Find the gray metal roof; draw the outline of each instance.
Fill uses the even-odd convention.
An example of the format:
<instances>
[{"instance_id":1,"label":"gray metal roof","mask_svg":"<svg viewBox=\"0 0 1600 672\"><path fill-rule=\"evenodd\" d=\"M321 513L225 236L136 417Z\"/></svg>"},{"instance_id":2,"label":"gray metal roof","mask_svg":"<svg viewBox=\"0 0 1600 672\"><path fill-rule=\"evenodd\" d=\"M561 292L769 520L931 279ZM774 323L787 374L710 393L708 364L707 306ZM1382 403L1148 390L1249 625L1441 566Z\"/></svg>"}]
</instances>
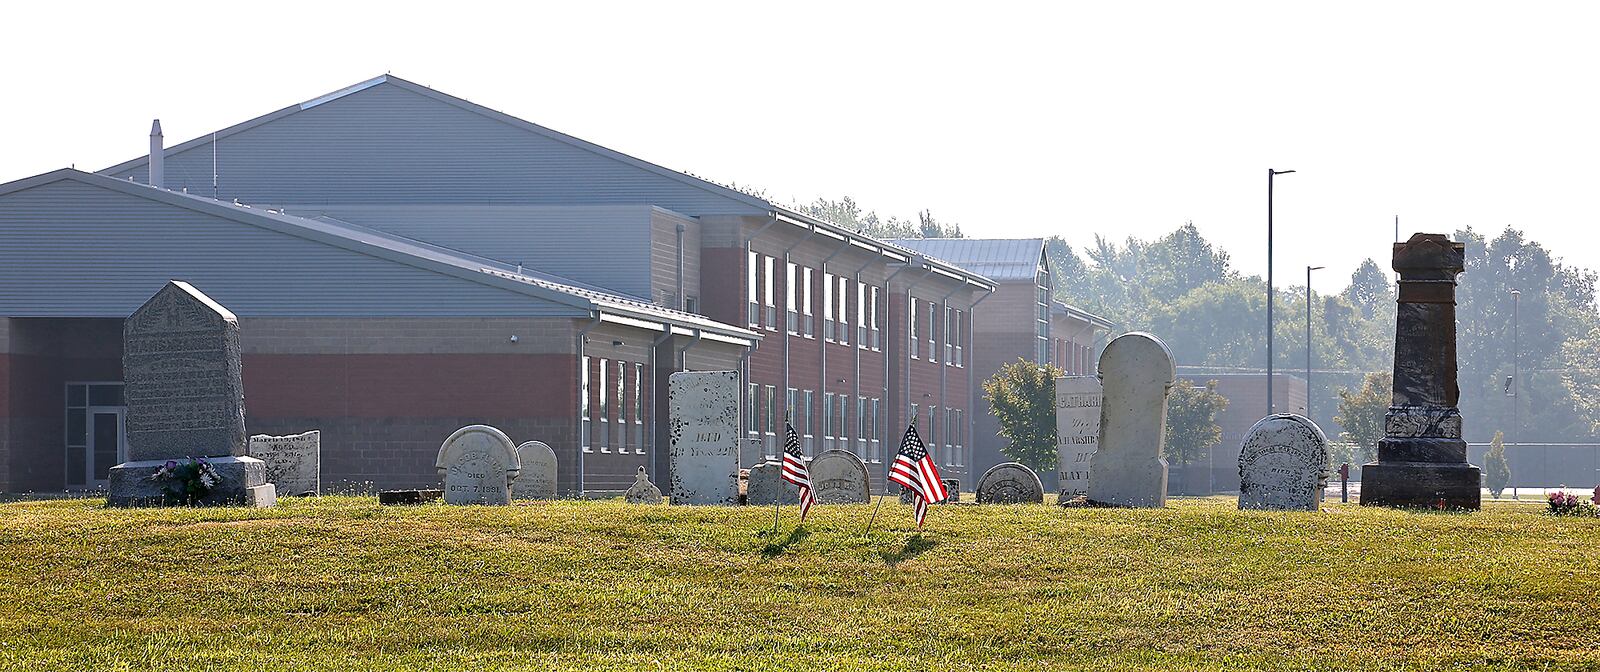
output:
<instances>
[{"instance_id":1,"label":"gray metal roof","mask_svg":"<svg viewBox=\"0 0 1600 672\"><path fill-rule=\"evenodd\" d=\"M891 263L919 263L946 277L984 291L993 291L994 284L983 275L856 232L724 185L679 171L672 170L488 108L391 75L386 74L167 148L169 187L175 169L181 169L173 157L261 126L370 90L383 91L382 85L396 87L592 154L604 157L699 190L720 203L727 203L728 211L713 214L730 214L737 208L757 209L780 221L816 230L867 252L882 255ZM139 176L149 160L144 155L99 171L102 175ZM598 185L573 183L562 188L573 204L599 201L583 192L591 191ZM290 196L247 194L246 199L260 203L306 203ZM338 142L344 135L334 133L327 138L318 138L318 142ZM458 147L458 151L485 151L474 146ZM500 194L496 202L509 203L510 194ZM701 213L677 206L669 206L692 215ZM362 176L358 175L344 182L358 183ZM663 204L647 199L637 203ZM207 163L206 177L212 175ZM562 179L577 179L569 174ZM439 176L461 178L467 176Z\"/></svg>"},{"instance_id":2,"label":"gray metal roof","mask_svg":"<svg viewBox=\"0 0 1600 672\"><path fill-rule=\"evenodd\" d=\"M970 271L1001 282L1035 279L1044 253L1044 239L911 238L889 240L893 244L949 262Z\"/></svg>"},{"instance_id":3,"label":"gray metal roof","mask_svg":"<svg viewBox=\"0 0 1600 672\"><path fill-rule=\"evenodd\" d=\"M693 314L668 309L547 274L448 249L385 232L328 218L310 219L241 204L224 202L70 169L63 169L0 185L0 197L49 184L69 181L95 186L258 227L366 255L583 310L637 326L686 334L700 331L705 337L736 343L750 343L760 339L756 333Z\"/></svg>"}]
</instances>

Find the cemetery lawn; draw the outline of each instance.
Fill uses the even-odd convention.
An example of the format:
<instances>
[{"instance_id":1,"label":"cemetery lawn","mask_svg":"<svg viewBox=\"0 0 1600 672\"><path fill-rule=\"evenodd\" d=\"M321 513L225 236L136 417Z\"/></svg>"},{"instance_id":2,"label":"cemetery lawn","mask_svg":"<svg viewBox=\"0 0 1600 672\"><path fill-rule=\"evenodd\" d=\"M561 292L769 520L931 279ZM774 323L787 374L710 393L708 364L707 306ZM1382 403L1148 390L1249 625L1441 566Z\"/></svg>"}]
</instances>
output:
<instances>
[{"instance_id":1,"label":"cemetery lawn","mask_svg":"<svg viewBox=\"0 0 1600 672\"><path fill-rule=\"evenodd\" d=\"M869 537L860 534L867 506L820 506L804 529L795 530L795 508L785 507L779 534L771 536L772 508L654 507L571 501L508 507L380 507L374 498L289 499L275 509L112 510L91 499L0 503L0 669L67 670L711 669L716 670L1321 670L1600 670L1600 520L1548 517L1537 504L1492 503L1479 515L1403 512L1334 504L1321 514L1236 511L1229 498L1179 499L1159 511L1060 509L1054 506L934 507L926 534L914 535L909 506L888 502Z\"/></svg>"}]
</instances>

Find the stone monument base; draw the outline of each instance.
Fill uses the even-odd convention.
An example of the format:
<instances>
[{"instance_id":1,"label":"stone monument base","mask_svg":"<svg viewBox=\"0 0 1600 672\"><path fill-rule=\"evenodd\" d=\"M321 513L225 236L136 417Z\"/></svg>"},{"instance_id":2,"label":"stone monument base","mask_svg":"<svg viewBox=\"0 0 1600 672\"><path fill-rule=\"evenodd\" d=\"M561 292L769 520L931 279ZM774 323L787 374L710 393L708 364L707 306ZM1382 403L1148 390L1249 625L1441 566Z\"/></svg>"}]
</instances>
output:
<instances>
[{"instance_id":1,"label":"stone monument base","mask_svg":"<svg viewBox=\"0 0 1600 672\"><path fill-rule=\"evenodd\" d=\"M225 456L206 458L220 476L221 482L205 497L195 503L199 505L235 505L270 506L276 501L275 490L266 480L266 464L257 458ZM166 464L167 460L127 461L110 469L108 505L122 507L170 506L183 504L170 498L164 493L166 483L150 480L152 476Z\"/></svg>"},{"instance_id":2,"label":"stone monument base","mask_svg":"<svg viewBox=\"0 0 1600 672\"><path fill-rule=\"evenodd\" d=\"M1465 463L1405 462L1374 462L1362 466L1359 504L1364 505L1477 510L1481 508L1481 473L1478 467Z\"/></svg>"}]
</instances>

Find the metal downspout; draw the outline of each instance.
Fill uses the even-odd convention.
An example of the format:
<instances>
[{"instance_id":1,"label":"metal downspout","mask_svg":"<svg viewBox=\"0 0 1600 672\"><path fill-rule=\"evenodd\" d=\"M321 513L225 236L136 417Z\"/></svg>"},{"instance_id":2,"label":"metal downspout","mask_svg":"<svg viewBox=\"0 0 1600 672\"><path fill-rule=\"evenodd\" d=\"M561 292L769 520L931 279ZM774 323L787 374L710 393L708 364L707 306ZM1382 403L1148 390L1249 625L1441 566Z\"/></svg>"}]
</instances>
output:
<instances>
[{"instance_id":1,"label":"metal downspout","mask_svg":"<svg viewBox=\"0 0 1600 672\"><path fill-rule=\"evenodd\" d=\"M679 350L677 358L680 370L685 371L689 370L687 363L687 355L688 351L700 342L703 334L702 330L698 328L693 328L693 338L683 348Z\"/></svg>"},{"instance_id":2,"label":"metal downspout","mask_svg":"<svg viewBox=\"0 0 1600 672\"><path fill-rule=\"evenodd\" d=\"M595 310L592 322L578 331L575 336L575 350L577 354L576 367L584 367L585 347L587 336L594 328L598 327L602 320L602 312ZM577 496L582 499L585 495L585 466L584 447L580 439L577 454ZM579 398L578 408L582 409L587 401L581 398L585 393L581 382L586 371L580 371L573 381ZM580 437L582 418L578 419Z\"/></svg>"},{"instance_id":3,"label":"metal downspout","mask_svg":"<svg viewBox=\"0 0 1600 672\"><path fill-rule=\"evenodd\" d=\"M673 336L672 324L663 324L664 329L662 335L653 341L648 355L650 370L650 439L650 471L653 482L659 483L666 482L661 478L659 461L658 438L658 395L659 383L657 379L658 373L658 351L661 345Z\"/></svg>"}]
</instances>

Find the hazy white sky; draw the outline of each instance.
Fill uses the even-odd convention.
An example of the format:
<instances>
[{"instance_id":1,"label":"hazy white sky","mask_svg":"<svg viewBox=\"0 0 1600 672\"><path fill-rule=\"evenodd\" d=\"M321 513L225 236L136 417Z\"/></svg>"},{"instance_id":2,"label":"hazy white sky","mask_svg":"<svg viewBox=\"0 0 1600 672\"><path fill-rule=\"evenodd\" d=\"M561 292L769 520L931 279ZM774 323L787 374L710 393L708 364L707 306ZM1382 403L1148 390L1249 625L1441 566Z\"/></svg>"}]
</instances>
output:
<instances>
[{"instance_id":1,"label":"hazy white sky","mask_svg":"<svg viewBox=\"0 0 1600 672\"><path fill-rule=\"evenodd\" d=\"M1037 3L516 3L503 6L459 2L358 6L341 3L30 3L10 8L0 49L5 104L0 105L0 182L70 165L93 171L145 153L150 118L160 117L169 145L388 72L650 161L725 182L762 187L782 201L849 195L881 213L908 217L923 207L978 236L1063 236L1079 246L1103 235L1155 237L1191 219L1248 274L1265 269L1266 168L1297 169L1277 182L1277 278L1280 285L1303 282L1305 265L1325 265L1314 286L1336 291L1365 256L1386 264L1396 214L1404 234L1470 226L1491 234L1515 225L1571 263L1599 269L1600 104L1598 3Z\"/></svg>"}]
</instances>

